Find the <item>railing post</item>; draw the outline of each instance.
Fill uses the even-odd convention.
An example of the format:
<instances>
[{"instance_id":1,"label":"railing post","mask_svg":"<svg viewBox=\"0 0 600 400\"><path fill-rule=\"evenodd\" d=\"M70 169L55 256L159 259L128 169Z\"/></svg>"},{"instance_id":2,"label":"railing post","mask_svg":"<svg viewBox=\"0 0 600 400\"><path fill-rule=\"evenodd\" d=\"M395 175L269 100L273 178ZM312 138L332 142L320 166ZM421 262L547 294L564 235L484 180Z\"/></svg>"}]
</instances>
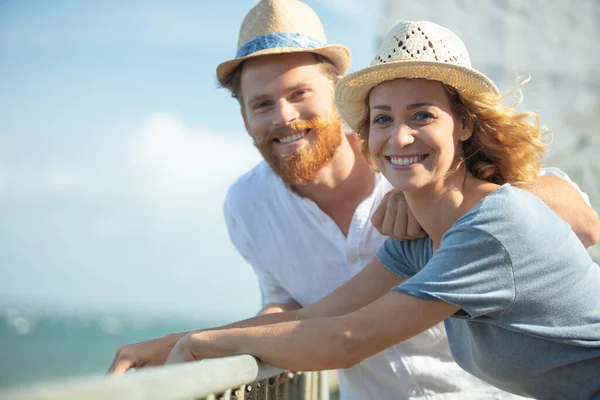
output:
<instances>
[{"instance_id":1,"label":"railing post","mask_svg":"<svg viewBox=\"0 0 600 400\"><path fill-rule=\"evenodd\" d=\"M232 400L244 400L245 398L245 385L242 385L235 390L232 395Z\"/></svg>"},{"instance_id":2,"label":"railing post","mask_svg":"<svg viewBox=\"0 0 600 400\"><path fill-rule=\"evenodd\" d=\"M329 380L328 378L329 376L327 371L320 371L319 373L318 371L319 377L319 395L318 399L321 400L329 400Z\"/></svg>"},{"instance_id":3,"label":"railing post","mask_svg":"<svg viewBox=\"0 0 600 400\"><path fill-rule=\"evenodd\" d=\"M252 400L256 400L257 398L257 391L255 386L254 383L253 384L249 384L245 386L245 392L244 390L245 395L244 399Z\"/></svg>"},{"instance_id":4,"label":"railing post","mask_svg":"<svg viewBox=\"0 0 600 400\"><path fill-rule=\"evenodd\" d=\"M298 388L299 382L299 378L298 374L295 374L289 371L288 375L288 379L285 384L285 399L297 399L298 397L297 395L299 391Z\"/></svg>"},{"instance_id":5,"label":"railing post","mask_svg":"<svg viewBox=\"0 0 600 400\"><path fill-rule=\"evenodd\" d=\"M307 373L300 373L300 385L301 394L300 399L303 400L311 400L310 395L311 384L310 377Z\"/></svg>"}]
</instances>

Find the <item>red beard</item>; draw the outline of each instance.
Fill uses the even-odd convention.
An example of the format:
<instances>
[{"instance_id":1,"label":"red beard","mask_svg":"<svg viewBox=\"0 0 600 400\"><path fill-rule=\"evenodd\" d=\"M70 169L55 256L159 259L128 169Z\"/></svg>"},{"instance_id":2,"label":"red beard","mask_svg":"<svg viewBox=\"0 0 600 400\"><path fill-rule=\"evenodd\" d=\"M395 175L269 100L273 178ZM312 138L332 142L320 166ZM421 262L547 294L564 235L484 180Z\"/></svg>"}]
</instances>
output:
<instances>
[{"instance_id":1,"label":"red beard","mask_svg":"<svg viewBox=\"0 0 600 400\"><path fill-rule=\"evenodd\" d=\"M288 185L303 184L314 181L318 175L319 171L329 163L342 141L342 129L340 119L335 115L329 120L315 118L305 121L298 121L284 127L274 129L262 137L260 141L255 141L255 145L275 173ZM314 140L292 152L280 155L274 151L274 138L306 132L309 128Z\"/></svg>"}]
</instances>

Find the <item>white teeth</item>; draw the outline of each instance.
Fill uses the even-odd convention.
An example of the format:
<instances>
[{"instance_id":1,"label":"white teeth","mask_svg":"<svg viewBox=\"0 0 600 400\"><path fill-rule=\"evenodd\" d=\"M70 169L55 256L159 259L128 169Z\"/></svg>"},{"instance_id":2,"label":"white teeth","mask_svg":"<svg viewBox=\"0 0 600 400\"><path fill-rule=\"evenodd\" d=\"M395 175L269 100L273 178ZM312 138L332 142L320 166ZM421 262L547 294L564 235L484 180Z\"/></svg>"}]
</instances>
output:
<instances>
[{"instance_id":1,"label":"white teeth","mask_svg":"<svg viewBox=\"0 0 600 400\"><path fill-rule=\"evenodd\" d=\"M390 157L390 162L394 165L404 166L413 164L421 161L426 157L424 156L416 156L414 157Z\"/></svg>"},{"instance_id":2,"label":"white teeth","mask_svg":"<svg viewBox=\"0 0 600 400\"><path fill-rule=\"evenodd\" d=\"M280 143L285 144L293 142L298 140L305 136L303 135L305 134L295 134L297 135L293 135L281 138L278 139Z\"/></svg>"}]
</instances>

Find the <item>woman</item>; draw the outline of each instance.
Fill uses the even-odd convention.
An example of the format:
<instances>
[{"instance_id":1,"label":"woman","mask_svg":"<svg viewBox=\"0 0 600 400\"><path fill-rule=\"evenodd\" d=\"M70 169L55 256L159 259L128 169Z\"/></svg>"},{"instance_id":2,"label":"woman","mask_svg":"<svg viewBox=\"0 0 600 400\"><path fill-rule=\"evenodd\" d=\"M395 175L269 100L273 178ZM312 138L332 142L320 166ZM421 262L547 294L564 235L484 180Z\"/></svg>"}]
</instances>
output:
<instances>
[{"instance_id":1,"label":"woman","mask_svg":"<svg viewBox=\"0 0 600 400\"><path fill-rule=\"evenodd\" d=\"M402 22L389 33L371 66L344 77L336 87L336 104L344 120L362 136L365 153L394 186L402 189L413 214L429 236L421 240L399 242L388 238L375 259L362 272L327 298L308 308L283 315L266 316L234 327L190 333L175 346L169 362L249 353L272 365L293 370L345 368L413 336L444 320L453 354L460 367L495 386L520 395L548 399L600 397L600 271L568 225L560 220L542 201L516 187L531 184L537 173L544 150L539 127L526 120L535 114L520 114L505 105L495 85L484 75L472 68L465 48L460 39L447 29L429 22Z\"/></svg>"}]
</instances>

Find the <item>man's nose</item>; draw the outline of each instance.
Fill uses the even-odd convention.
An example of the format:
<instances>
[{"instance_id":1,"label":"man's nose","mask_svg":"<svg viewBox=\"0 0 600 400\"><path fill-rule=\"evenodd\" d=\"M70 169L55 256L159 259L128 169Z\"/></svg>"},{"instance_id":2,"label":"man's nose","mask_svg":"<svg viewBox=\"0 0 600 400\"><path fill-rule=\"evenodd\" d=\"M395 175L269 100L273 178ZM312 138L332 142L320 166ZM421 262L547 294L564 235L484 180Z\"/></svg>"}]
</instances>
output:
<instances>
[{"instance_id":1,"label":"man's nose","mask_svg":"<svg viewBox=\"0 0 600 400\"><path fill-rule=\"evenodd\" d=\"M278 107L278 118L277 125L286 125L294 121L299 118L299 113L297 109L291 104L285 99L279 102Z\"/></svg>"}]
</instances>

